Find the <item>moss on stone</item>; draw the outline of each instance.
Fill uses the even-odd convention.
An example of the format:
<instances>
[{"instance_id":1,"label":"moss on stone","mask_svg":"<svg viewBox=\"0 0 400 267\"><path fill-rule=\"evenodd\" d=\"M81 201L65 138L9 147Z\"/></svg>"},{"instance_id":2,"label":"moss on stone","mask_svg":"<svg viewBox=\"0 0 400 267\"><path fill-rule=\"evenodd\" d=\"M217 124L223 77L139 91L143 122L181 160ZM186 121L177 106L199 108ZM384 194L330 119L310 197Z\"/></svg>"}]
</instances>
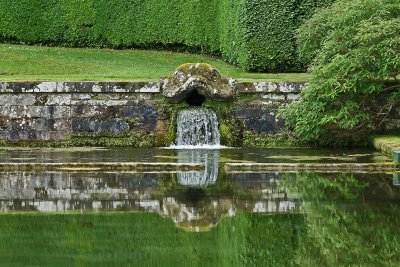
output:
<instances>
[{"instance_id":1,"label":"moss on stone","mask_svg":"<svg viewBox=\"0 0 400 267\"><path fill-rule=\"evenodd\" d=\"M176 120L176 113L174 113L171 118L169 126L166 134L164 137L163 143L159 144L159 145L163 146L167 146L174 142L176 138L176 126L175 128Z\"/></svg>"},{"instance_id":2,"label":"moss on stone","mask_svg":"<svg viewBox=\"0 0 400 267\"><path fill-rule=\"evenodd\" d=\"M176 119L177 113L181 110L188 108L190 106L186 102L182 102L177 104L173 104L169 103L165 97L158 96L154 98L154 104L157 110L159 119L165 120L169 121L168 127L164 133L159 133L157 140L157 146L167 146L174 142L176 138Z\"/></svg>"},{"instance_id":3,"label":"moss on stone","mask_svg":"<svg viewBox=\"0 0 400 267\"><path fill-rule=\"evenodd\" d=\"M266 134L260 134L253 131L245 131L243 134L243 147L255 148L255 147L259 148L284 147L295 147L306 146L303 144L296 139L293 133L287 131L279 134L274 135Z\"/></svg>"},{"instance_id":4,"label":"moss on stone","mask_svg":"<svg viewBox=\"0 0 400 267\"><path fill-rule=\"evenodd\" d=\"M374 136L371 138L371 142L374 148L378 150L391 157L394 151L400 151L400 134L398 135L388 135Z\"/></svg>"},{"instance_id":5,"label":"moss on stone","mask_svg":"<svg viewBox=\"0 0 400 267\"><path fill-rule=\"evenodd\" d=\"M174 71L180 71L187 75L188 74L190 74L192 76L198 76L210 78L211 77L207 77L212 74L212 72L216 71L217 70L210 65L211 64L203 63L186 63L181 65Z\"/></svg>"},{"instance_id":6,"label":"moss on stone","mask_svg":"<svg viewBox=\"0 0 400 267\"><path fill-rule=\"evenodd\" d=\"M91 97L92 100L106 101L110 100L110 96L106 95L108 94L100 93L95 93L97 94L92 94Z\"/></svg>"},{"instance_id":7,"label":"moss on stone","mask_svg":"<svg viewBox=\"0 0 400 267\"><path fill-rule=\"evenodd\" d=\"M221 143L229 146L230 140L232 140L232 134L230 130L230 127L225 123L220 123L219 127L221 139Z\"/></svg>"},{"instance_id":8,"label":"moss on stone","mask_svg":"<svg viewBox=\"0 0 400 267\"><path fill-rule=\"evenodd\" d=\"M14 142L2 140L0 142L0 151L2 147L60 147L64 148L69 147L80 147L84 146L93 147L152 147L156 146L156 141L154 135L148 134L143 133L143 134L132 135L128 137L91 137L87 136L77 137L72 137L68 139L64 140L56 141L20 141Z\"/></svg>"},{"instance_id":9,"label":"moss on stone","mask_svg":"<svg viewBox=\"0 0 400 267\"><path fill-rule=\"evenodd\" d=\"M217 115L219 122L219 127L221 139L221 144L226 146L237 147L242 146L242 138L243 126L240 121L233 118L232 114L235 110L236 106L237 106L235 102L222 102L210 99L206 99L208 100L204 103L204 107L214 111Z\"/></svg>"}]
</instances>

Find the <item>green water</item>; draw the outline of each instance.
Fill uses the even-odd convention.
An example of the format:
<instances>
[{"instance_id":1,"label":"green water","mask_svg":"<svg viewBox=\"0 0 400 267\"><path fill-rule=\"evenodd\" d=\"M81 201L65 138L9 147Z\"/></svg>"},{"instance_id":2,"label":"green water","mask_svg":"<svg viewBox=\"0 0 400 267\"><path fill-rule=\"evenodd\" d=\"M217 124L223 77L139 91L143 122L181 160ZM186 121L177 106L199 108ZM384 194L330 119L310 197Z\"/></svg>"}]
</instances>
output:
<instances>
[{"instance_id":1,"label":"green water","mask_svg":"<svg viewBox=\"0 0 400 267\"><path fill-rule=\"evenodd\" d=\"M40 156L35 161L55 159L51 156L64 154L64 160L73 161L81 157L87 160L96 158L96 152L102 160L109 160L115 156L170 161L198 161L207 163L209 170L202 174L186 174L72 173L0 173L0 266L400 266L400 188L397 175L389 174L238 173L226 175L221 167L224 161L241 160L278 160L289 156L290 150L232 150L195 153L164 150L146 150L142 155L125 150L97 151L46 152L40 151L26 151ZM354 160L368 162L384 157L368 151L332 151L312 150L305 153L295 150L292 161L305 161L308 156L310 160L328 161L331 157L341 158L336 160L346 162ZM26 157L17 151L1 154L2 161Z\"/></svg>"},{"instance_id":2,"label":"green water","mask_svg":"<svg viewBox=\"0 0 400 267\"><path fill-rule=\"evenodd\" d=\"M203 233L188 233L176 228L172 222L150 213L120 213L115 214L55 215L14 215L0 216L1 230L1 243L0 252L2 256L2 266L157 266L242 266L250 263L260 265L271 264L285 266L294 264L296 250L299 245L299 237L305 233L305 221L301 216L291 215L259 216L248 214L242 214L230 219L223 219L217 228L212 231Z\"/></svg>"},{"instance_id":3,"label":"green water","mask_svg":"<svg viewBox=\"0 0 400 267\"><path fill-rule=\"evenodd\" d=\"M51 148L45 150L41 149L23 148L19 149L15 148L4 150L0 149L0 162L116 162L125 162L129 161L138 162L174 162L187 157L187 155L192 153L201 154L207 154L208 156L217 157L220 163L227 162L317 162L325 163L340 162L375 162L390 161L391 159L380 154L370 149L334 149L312 148L307 149L303 148L271 149L252 149L241 148L214 150L180 150L166 149L144 148L139 149L125 148Z\"/></svg>"}]
</instances>

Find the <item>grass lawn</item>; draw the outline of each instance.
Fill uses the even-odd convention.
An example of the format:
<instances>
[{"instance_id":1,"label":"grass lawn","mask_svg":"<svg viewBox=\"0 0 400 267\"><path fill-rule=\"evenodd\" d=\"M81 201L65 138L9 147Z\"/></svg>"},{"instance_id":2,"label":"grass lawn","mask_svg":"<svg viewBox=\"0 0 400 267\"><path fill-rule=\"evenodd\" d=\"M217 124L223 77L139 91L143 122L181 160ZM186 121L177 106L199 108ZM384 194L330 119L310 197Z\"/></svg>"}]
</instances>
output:
<instances>
[{"instance_id":1,"label":"grass lawn","mask_svg":"<svg viewBox=\"0 0 400 267\"><path fill-rule=\"evenodd\" d=\"M47 47L4 44L0 44L0 81L83 81L87 80L106 81L140 81L157 80L161 77L171 75L176 67L184 63L208 63L214 66L226 77L234 77L240 80L286 81L306 81L310 80L310 75L305 73L274 74L264 73L248 73L219 59L207 56L185 53L139 50L114 50L108 49L72 48Z\"/></svg>"}]
</instances>

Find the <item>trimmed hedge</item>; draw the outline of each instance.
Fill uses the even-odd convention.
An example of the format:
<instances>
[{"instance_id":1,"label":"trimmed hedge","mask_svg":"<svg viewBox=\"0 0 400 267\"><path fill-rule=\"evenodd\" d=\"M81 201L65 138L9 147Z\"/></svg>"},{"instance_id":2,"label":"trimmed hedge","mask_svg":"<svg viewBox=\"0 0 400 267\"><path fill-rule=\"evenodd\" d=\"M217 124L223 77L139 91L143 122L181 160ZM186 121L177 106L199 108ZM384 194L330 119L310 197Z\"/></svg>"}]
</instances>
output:
<instances>
[{"instance_id":1,"label":"trimmed hedge","mask_svg":"<svg viewBox=\"0 0 400 267\"><path fill-rule=\"evenodd\" d=\"M55 45L79 47L104 47L119 48L142 47L150 48L163 47L174 47L222 55L224 59L251 71L263 71L280 72L304 70L304 66L298 59L295 38L295 31L305 18L313 14L315 8L330 3L334 0L210 0L206 1L196 0L75 0L0 0L0 40L4 42L20 42L32 44Z\"/></svg>"},{"instance_id":2,"label":"trimmed hedge","mask_svg":"<svg viewBox=\"0 0 400 267\"><path fill-rule=\"evenodd\" d=\"M299 59L297 52L296 40L295 35L297 29L305 19L309 18L315 11L319 7L326 6L335 0L258 0L247 0L245 8L245 20L244 22L246 31L244 36L245 40L247 55L240 64L250 71L269 71L278 72L303 71L306 67Z\"/></svg>"}]
</instances>

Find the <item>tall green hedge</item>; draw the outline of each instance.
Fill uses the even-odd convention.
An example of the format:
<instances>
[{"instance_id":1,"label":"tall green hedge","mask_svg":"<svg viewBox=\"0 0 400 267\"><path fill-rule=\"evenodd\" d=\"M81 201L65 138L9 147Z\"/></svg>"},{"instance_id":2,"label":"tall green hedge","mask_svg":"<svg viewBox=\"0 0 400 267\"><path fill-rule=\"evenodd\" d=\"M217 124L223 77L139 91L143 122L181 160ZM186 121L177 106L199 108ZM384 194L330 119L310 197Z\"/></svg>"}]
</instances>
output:
<instances>
[{"instance_id":1,"label":"tall green hedge","mask_svg":"<svg viewBox=\"0 0 400 267\"><path fill-rule=\"evenodd\" d=\"M311 16L317 8L327 5L335 0L247 0L245 7L244 25L246 30L244 36L244 41L246 49L246 55L241 63L247 70L254 71L271 71L278 72L301 71L305 69L304 64L298 59L296 41L295 37L297 28L301 25L303 21Z\"/></svg>"},{"instance_id":2,"label":"tall green hedge","mask_svg":"<svg viewBox=\"0 0 400 267\"><path fill-rule=\"evenodd\" d=\"M303 64L298 60L295 39L295 31L305 18L309 17L317 7L330 3L335 0L184 0L34 0L0 0L0 41L11 41L35 44L56 45L80 47L109 47L114 48L174 46L222 55L225 60L252 71L299 71L304 69Z\"/></svg>"}]
</instances>

